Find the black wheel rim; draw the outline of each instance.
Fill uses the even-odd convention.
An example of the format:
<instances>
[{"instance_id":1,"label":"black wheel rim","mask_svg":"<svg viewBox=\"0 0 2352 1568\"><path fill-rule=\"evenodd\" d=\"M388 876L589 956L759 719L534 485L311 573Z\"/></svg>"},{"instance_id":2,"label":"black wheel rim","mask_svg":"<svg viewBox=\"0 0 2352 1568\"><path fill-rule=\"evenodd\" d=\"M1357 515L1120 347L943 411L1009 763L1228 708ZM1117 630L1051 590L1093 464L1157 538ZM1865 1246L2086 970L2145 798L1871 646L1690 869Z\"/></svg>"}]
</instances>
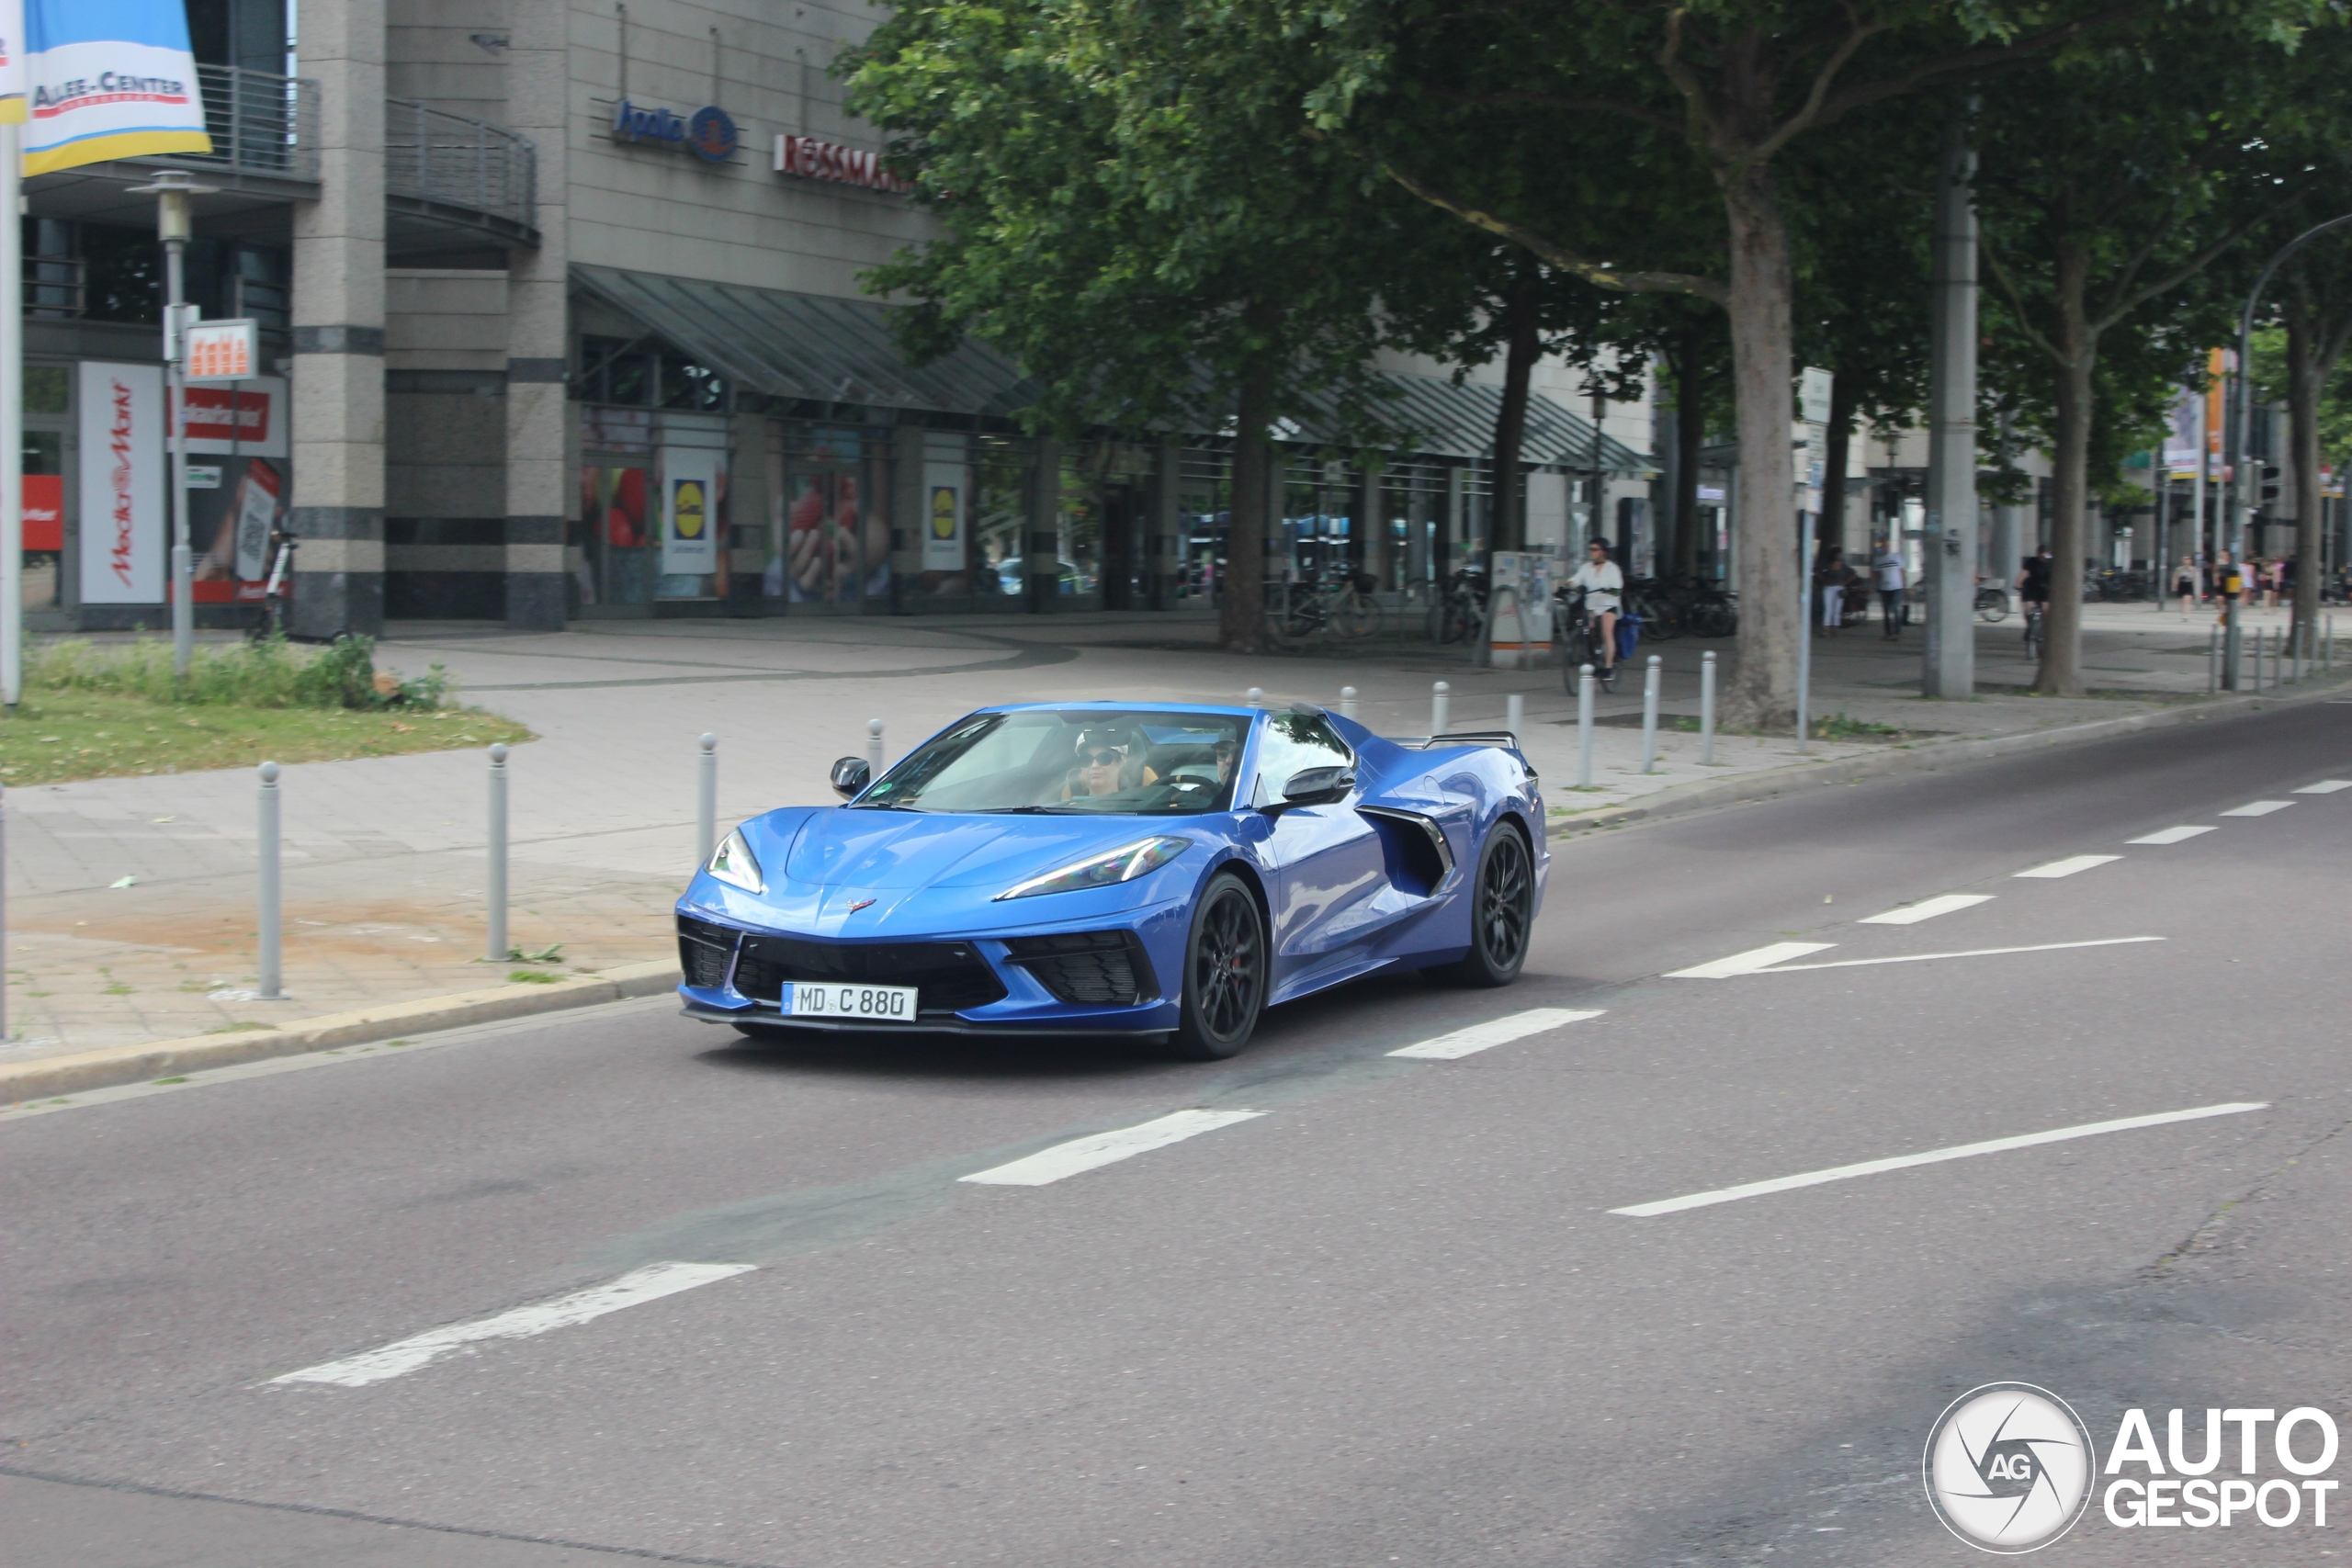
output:
<instances>
[{"instance_id":1,"label":"black wheel rim","mask_svg":"<svg viewBox=\"0 0 2352 1568\"><path fill-rule=\"evenodd\" d=\"M1526 851L1515 833L1507 828L1497 828L1493 848L1487 857L1478 890L1476 914L1479 942L1488 963L1498 970L1510 970L1520 963L1528 942L1532 886Z\"/></svg>"},{"instance_id":2,"label":"black wheel rim","mask_svg":"<svg viewBox=\"0 0 2352 1568\"><path fill-rule=\"evenodd\" d=\"M1262 946L1255 910L1245 893L1229 886L1219 893L1205 911L1193 957L1194 991L1200 1021L1204 1032L1218 1041L1230 1040L1246 1029L1255 1013L1262 973Z\"/></svg>"}]
</instances>

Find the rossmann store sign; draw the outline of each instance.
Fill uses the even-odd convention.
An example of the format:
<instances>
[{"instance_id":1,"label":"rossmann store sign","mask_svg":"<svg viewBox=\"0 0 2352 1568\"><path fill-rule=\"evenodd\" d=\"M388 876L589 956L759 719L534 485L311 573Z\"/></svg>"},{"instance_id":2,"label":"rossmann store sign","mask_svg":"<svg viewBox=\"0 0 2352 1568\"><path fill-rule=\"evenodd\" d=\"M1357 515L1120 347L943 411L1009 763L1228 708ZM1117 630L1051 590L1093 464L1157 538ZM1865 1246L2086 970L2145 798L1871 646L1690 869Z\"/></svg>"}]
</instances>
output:
<instances>
[{"instance_id":1,"label":"rossmann store sign","mask_svg":"<svg viewBox=\"0 0 2352 1568\"><path fill-rule=\"evenodd\" d=\"M804 135L778 134L774 141L774 169L777 173L897 194L911 192L910 184L884 167L880 154Z\"/></svg>"}]
</instances>

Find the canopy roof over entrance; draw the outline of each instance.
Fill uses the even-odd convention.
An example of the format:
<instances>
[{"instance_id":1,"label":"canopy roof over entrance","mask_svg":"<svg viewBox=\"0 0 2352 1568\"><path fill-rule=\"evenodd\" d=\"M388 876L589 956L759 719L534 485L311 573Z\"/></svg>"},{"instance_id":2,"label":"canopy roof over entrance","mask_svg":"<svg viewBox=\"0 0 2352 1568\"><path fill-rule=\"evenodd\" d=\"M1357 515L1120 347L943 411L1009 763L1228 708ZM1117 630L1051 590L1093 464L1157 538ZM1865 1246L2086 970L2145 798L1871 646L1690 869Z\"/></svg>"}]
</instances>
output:
<instances>
[{"instance_id":1,"label":"canopy roof over entrance","mask_svg":"<svg viewBox=\"0 0 2352 1568\"><path fill-rule=\"evenodd\" d=\"M1006 418L1035 399L1035 389L1012 359L970 340L927 366L910 365L890 335L887 307L877 303L665 276L577 264L571 276L583 292L723 374L741 389L774 397ZM1487 457L1502 391L1494 386L1389 373L1384 378L1398 393L1389 422L1398 430L1397 449L1443 457ZM1521 461L1589 471L1595 465L1593 425L1564 405L1538 392L1531 395ZM1326 405L1282 432L1286 440L1352 446L1362 443L1342 434L1338 411ZM1620 476L1653 472L1648 457L1605 435L1600 443L1599 466Z\"/></svg>"}]
</instances>

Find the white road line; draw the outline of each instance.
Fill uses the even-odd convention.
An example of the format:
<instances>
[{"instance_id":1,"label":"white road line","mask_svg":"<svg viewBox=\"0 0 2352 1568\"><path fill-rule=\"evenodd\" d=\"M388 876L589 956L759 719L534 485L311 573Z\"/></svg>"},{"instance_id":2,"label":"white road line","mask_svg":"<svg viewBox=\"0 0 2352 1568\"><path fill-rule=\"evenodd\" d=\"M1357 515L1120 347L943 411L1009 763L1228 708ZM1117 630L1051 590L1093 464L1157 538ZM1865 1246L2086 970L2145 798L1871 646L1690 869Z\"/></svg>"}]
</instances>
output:
<instances>
[{"instance_id":1,"label":"white road line","mask_svg":"<svg viewBox=\"0 0 2352 1568\"><path fill-rule=\"evenodd\" d=\"M2260 800L2217 813L2222 817L2244 818L2261 817L2290 807L2294 802L2284 800Z\"/></svg>"},{"instance_id":2,"label":"white road line","mask_svg":"<svg viewBox=\"0 0 2352 1568\"><path fill-rule=\"evenodd\" d=\"M1255 1111L1219 1111L1195 1109L1178 1111L1145 1123L1072 1140L1015 1161L957 1179L965 1182L1000 1185L1041 1186L1265 1114Z\"/></svg>"},{"instance_id":3,"label":"white road line","mask_svg":"<svg viewBox=\"0 0 2352 1568\"><path fill-rule=\"evenodd\" d=\"M1611 1210L1611 1213L1632 1217L1648 1217L1883 1172L2111 1133L2267 1109L2267 1102L2231 1102L2187 1110L2132 1117L1964 1145L1840 1167Z\"/></svg>"},{"instance_id":4,"label":"white road line","mask_svg":"<svg viewBox=\"0 0 2352 1568\"><path fill-rule=\"evenodd\" d=\"M2124 858L2117 855L2086 855L2070 857L2013 874L2018 878L2059 878L2072 875L2083 871Z\"/></svg>"},{"instance_id":5,"label":"white road line","mask_svg":"<svg viewBox=\"0 0 2352 1568\"><path fill-rule=\"evenodd\" d=\"M2300 795L2326 795L2347 789L2352 789L2352 780L2329 779L2301 787L2290 793Z\"/></svg>"},{"instance_id":6,"label":"white road line","mask_svg":"<svg viewBox=\"0 0 2352 1568\"><path fill-rule=\"evenodd\" d=\"M2180 825L2159 830L2127 841L2133 845L2165 845L2177 843L2217 829L2210 825Z\"/></svg>"},{"instance_id":7,"label":"white road line","mask_svg":"<svg viewBox=\"0 0 2352 1568\"><path fill-rule=\"evenodd\" d=\"M1605 1010L1536 1009L1481 1023L1387 1053L1392 1057L1453 1060L1573 1022L1601 1016Z\"/></svg>"},{"instance_id":8,"label":"white road line","mask_svg":"<svg viewBox=\"0 0 2352 1568\"><path fill-rule=\"evenodd\" d=\"M1778 965L1754 972L1764 974L1781 974L1835 968L2050 951L2165 941L2162 936L2139 936L2115 939L2101 939L2053 943L1848 960Z\"/></svg>"},{"instance_id":9,"label":"white road line","mask_svg":"<svg viewBox=\"0 0 2352 1568\"><path fill-rule=\"evenodd\" d=\"M1790 959L1829 949L1835 943L1792 942L1776 943L1679 971L1668 972L1665 977L1706 978L1726 978L1754 973Z\"/></svg>"},{"instance_id":10,"label":"white road line","mask_svg":"<svg viewBox=\"0 0 2352 1568\"><path fill-rule=\"evenodd\" d=\"M1908 925L1990 901L1993 896L1952 894L1931 897L1919 902L1859 919L1854 923L1897 925Z\"/></svg>"},{"instance_id":11,"label":"white road line","mask_svg":"<svg viewBox=\"0 0 2352 1568\"><path fill-rule=\"evenodd\" d=\"M467 1345L492 1339L530 1337L753 1269L754 1265L665 1262L643 1267L609 1282L545 1303L428 1332L347 1358L313 1366L270 1380L272 1384L321 1383L356 1388L379 1382L416 1370Z\"/></svg>"}]
</instances>

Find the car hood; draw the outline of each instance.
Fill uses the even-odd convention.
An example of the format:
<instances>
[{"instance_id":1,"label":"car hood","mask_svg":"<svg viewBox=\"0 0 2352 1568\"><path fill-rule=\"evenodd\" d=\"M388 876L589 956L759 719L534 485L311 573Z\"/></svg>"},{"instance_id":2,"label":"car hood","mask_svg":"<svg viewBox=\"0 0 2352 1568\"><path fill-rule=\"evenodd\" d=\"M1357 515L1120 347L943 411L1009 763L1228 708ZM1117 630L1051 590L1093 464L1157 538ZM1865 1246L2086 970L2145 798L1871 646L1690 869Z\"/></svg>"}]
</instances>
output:
<instances>
[{"instance_id":1,"label":"car hood","mask_svg":"<svg viewBox=\"0 0 2352 1568\"><path fill-rule=\"evenodd\" d=\"M1159 819L969 816L835 807L810 812L792 839L781 869L792 883L897 892L923 888L1001 888L1068 863L1173 826Z\"/></svg>"}]
</instances>

